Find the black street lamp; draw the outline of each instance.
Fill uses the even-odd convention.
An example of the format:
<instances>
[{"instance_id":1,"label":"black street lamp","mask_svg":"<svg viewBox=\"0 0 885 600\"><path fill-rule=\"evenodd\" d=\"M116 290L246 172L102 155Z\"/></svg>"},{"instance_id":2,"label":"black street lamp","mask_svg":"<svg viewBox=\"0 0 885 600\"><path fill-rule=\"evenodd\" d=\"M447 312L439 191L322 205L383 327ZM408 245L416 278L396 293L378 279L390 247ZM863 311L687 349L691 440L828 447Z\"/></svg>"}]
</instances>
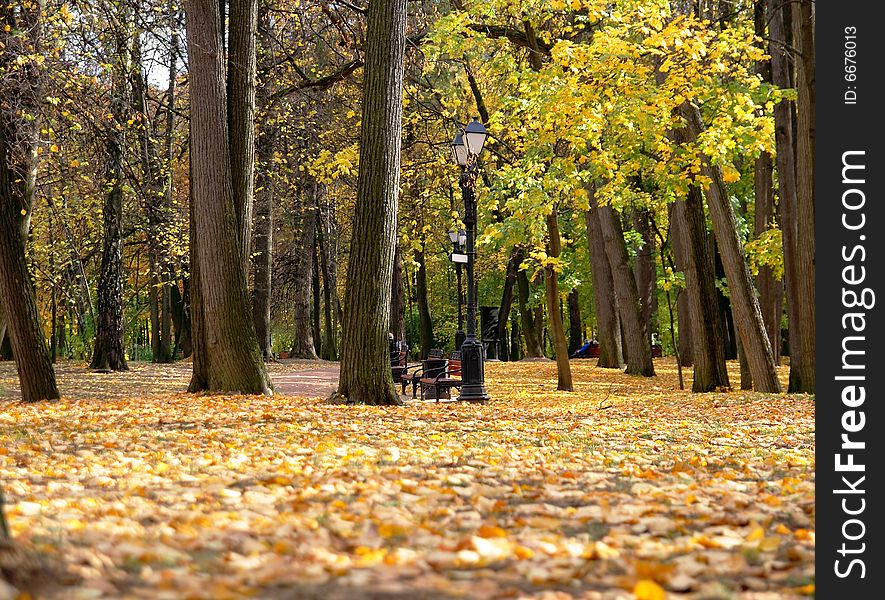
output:
<instances>
[{"instance_id":1,"label":"black street lamp","mask_svg":"<svg viewBox=\"0 0 885 600\"><path fill-rule=\"evenodd\" d=\"M451 259L455 267L457 288L457 314L458 320L457 329L455 335L455 347L459 349L465 339L463 309L462 280L462 268L465 263L466 256L463 252L466 244L466 231L462 230L450 230L448 233L453 246L453 251L451 255Z\"/></svg>"},{"instance_id":2,"label":"black street lamp","mask_svg":"<svg viewBox=\"0 0 885 600\"><path fill-rule=\"evenodd\" d=\"M466 337L461 347L462 361L462 386L459 399L463 401L486 404L490 398L484 383L484 347L477 339L476 290L474 280L474 272L477 213L475 190L478 166L477 159L483 148L488 132L476 116L462 132L458 133L451 144L453 159L462 168L459 184L464 202L465 215L463 221L466 227L467 312Z\"/></svg>"}]
</instances>

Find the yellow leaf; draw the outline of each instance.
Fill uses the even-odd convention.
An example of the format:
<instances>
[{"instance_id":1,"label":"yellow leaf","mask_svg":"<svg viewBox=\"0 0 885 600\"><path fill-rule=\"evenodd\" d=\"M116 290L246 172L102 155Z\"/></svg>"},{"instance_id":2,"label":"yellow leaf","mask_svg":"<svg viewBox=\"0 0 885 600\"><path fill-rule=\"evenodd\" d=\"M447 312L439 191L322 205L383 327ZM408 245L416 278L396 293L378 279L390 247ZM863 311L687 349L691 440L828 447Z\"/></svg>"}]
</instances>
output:
<instances>
[{"instance_id":1,"label":"yellow leaf","mask_svg":"<svg viewBox=\"0 0 885 600\"><path fill-rule=\"evenodd\" d=\"M57 152L59 151L59 147L55 144L52 144L50 147L50 151L53 152Z\"/></svg>"},{"instance_id":2,"label":"yellow leaf","mask_svg":"<svg viewBox=\"0 0 885 600\"><path fill-rule=\"evenodd\" d=\"M653 581L648 579L644 579L637 582L633 590L636 600L666 600L667 596L666 591Z\"/></svg>"}]
</instances>

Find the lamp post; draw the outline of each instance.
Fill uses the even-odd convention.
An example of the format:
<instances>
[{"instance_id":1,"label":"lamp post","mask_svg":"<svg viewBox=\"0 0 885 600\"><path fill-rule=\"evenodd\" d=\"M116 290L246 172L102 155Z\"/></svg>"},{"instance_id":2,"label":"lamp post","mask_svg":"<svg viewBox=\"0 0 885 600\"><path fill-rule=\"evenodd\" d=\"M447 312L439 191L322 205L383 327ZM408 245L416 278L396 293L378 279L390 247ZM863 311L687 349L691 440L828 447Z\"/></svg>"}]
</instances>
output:
<instances>
[{"instance_id":1,"label":"lamp post","mask_svg":"<svg viewBox=\"0 0 885 600\"><path fill-rule=\"evenodd\" d=\"M466 243L466 231L462 230L450 230L448 233L453 246L453 250L451 258L456 270L457 310L457 318L458 316L457 329L455 335L455 346L459 350L465 338L463 310L462 277L463 257L467 255L462 254Z\"/></svg>"},{"instance_id":2,"label":"lamp post","mask_svg":"<svg viewBox=\"0 0 885 600\"><path fill-rule=\"evenodd\" d=\"M467 293L466 336L461 348L462 358L462 385L459 399L464 401L485 404L490 398L484 383L484 347L477 339L476 291L474 278L475 247L477 216L475 192L478 165L477 158L482 151L488 132L476 116L463 130L456 135L451 145L453 158L461 168L459 184L464 202L464 223L466 227L466 249Z\"/></svg>"}]
</instances>

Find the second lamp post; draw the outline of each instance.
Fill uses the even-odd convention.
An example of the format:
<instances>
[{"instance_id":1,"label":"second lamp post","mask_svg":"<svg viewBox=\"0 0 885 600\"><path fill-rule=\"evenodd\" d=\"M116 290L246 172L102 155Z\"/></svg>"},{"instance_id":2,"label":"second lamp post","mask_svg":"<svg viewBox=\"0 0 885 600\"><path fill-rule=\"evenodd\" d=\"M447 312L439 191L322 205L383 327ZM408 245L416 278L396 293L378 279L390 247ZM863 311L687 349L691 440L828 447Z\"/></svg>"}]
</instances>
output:
<instances>
[{"instance_id":1,"label":"second lamp post","mask_svg":"<svg viewBox=\"0 0 885 600\"><path fill-rule=\"evenodd\" d=\"M462 169L459 181L464 203L464 216L463 221L466 227L467 285L466 337L461 347L462 361L462 387L459 399L463 401L486 404L490 398L484 383L484 347L477 337L477 305L474 272L477 213L475 190L478 166L477 159L482 151L488 132L476 116L464 129L456 135L451 145L454 160Z\"/></svg>"}]
</instances>

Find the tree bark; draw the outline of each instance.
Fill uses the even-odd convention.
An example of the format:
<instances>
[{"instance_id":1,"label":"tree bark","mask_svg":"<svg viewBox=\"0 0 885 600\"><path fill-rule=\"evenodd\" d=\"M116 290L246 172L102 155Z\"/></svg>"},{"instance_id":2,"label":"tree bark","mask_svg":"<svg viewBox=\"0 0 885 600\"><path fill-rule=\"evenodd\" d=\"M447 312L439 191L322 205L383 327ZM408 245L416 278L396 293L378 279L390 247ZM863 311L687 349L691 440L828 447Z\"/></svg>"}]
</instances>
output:
<instances>
[{"instance_id":1,"label":"tree bark","mask_svg":"<svg viewBox=\"0 0 885 600\"><path fill-rule=\"evenodd\" d=\"M113 119L106 132L106 142L105 149L107 162L105 171L106 189L102 212L103 232L103 246L97 294L97 315L95 344L90 369L100 372L128 371L124 347L123 296L124 279L123 268L122 211L123 195L123 156L126 146L126 126L130 95L129 78L130 61L128 15L120 15L120 23L115 34L115 55L113 59L111 112ZM120 13L129 10L121 7Z\"/></svg>"},{"instance_id":2,"label":"tree bark","mask_svg":"<svg viewBox=\"0 0 885 600\"><path fill-rule=\"evenodd\" d=\"M9 334L24 402L59 399L59 395L52 363L40 321L34 288L26 262L26 243L35 194L39 124L22 119L13 107L36 115L42 98L42 67L30 59L23 64L11 64L16 57L39 54L42 32L40 19L43 6L35 2L32 7L16 8L14 4L0 5L0 40L5 48L0 54L0 97L0 170L0 305ZM19 31L28 31L28 36L21 36Z\"/></svg>"},{"instance_id":3,"label":"tree bark","mask_svg":"<svg viewBox=\"0 0 885 600\"><path fill-rule=\"evenodd\" d=\"M619 310L627 364L625 371L628 374L650 377L655 375L648 334L642 316L634 274L630 266L625 242L619 219L611 206L600 206L595 194L591 194L591 207L597 214L608 260L610 265L615 295Z\"/></svg>"},{"instance_id":4,"label":"tree bark","mask_svg":"<svg viewBox=\"0 0 885 600\"><path fill-rule=\"evenodd\" d=\"M391 296L390 331L395 341L403 341L405 338L405 292L403 282L403 266L401 245L397 243L395 248Z\"/></svg>"},{"instance_id":5,"label":"tree bark","mask_svg":"<svg viewBox=\"0 0 885 600\"><path fill-rule=\"evenodd\" d=\"M641 316L649 337L648 342L651 346L651 334L656 328L657 303L656 284L657 278L654 249L654 238L650 223L649 209L633 209L633 222L635 231L642 236L643 244L635 259L635 268L637 289L641 310Z\"/></svg>"},{"instance_id":6,"label":"tree bark","mask_svg":"<svg viewBox=\"0 0 885 600\"><path fill-rule=\"evenodd\" d=\"M623 368L624 362L621 330L617 300L615 295L611 269L605 250L605 243L603 238L597 209L590 209L585 214L585 219L590 257L590 263L597 325L596 339L600 347L600 354L596 364L599 368ZM592 187L588 193L594 193Z\"/></svg>"},{"instance_id":7,"label":"tree bark","mask_svg":"<svg viewBox=\"0 0 885 600\"><path fill-rule=\"evenodd\" d=\"M573 384L569 361L568 342L566 338L560 306L558 275L553 264L549 262L545 267L545 280L546 296L551 332L557 365L558 383L557 389L563 391L573 391ZM547 254L553 260L558 259L561 253L561 240L555 207L553 212L546 217L548 238L547 243Z\"/></svg>"},{"instance_id":8,"label":"tree bark","mask_svg":"<svg viewBox=\"0 0 885 600\"><path fill-rule=\"evenodd\" d=\"M429 352L434 346L434 338L432 320L429 305L427 282L426 267L423 249L416 252L415 257L418 268L416 274L416 300L418 305L419 315L419 337L422 357L428 356Z\"/></svg>"},{"instance_id":9,"label":"tree bark","mask_svg":"<svg viewBox=\"0 0 885 600\"><path fill-rule=\"evenodd\" d=\"M258 0L228 0L228 15L229 21L227 79L228 131L232 193L244 275L248 275L251 236L254 187L256 78L256 43L258 7Z\"/></svg>"},{"instance_id":10,"label":"tree bark","mask_svg":"<svg viewBox=\"0 0 885 600\"><path fill-rule=\"evenodd\" d=\"M311 278L312 293L311 295L312 307L311 311L312 329L312 335L314 342L314 351L318 357L322 355L321 301L322 301L320 280L318 248L316 248L316 236L314 236L313 263Z\"/></svg>"},{"instance_id":11,"label":"tree bark","mask_svg":"<svg viewBox=\"0 0 885 600\"><path fill-rule=\"evenodd\" d=\"M679 358L681 365L687 367L692 366L693 362L692 320L690 315L688 294L687 289L683 289L676 297L679 344ZM670 239L677 270L684 271L683 267L686 263L688 251L685 245L685 239L683 235L684 222L674 218L673 204L670 204Z\"/></svg>"},{"instance_id":12,"label":"tree bark","mask_svg":"<svg viewBox=\"0 0 885 600\"><path fill-rule=\"evenodd\" d=\"M796 249L796 271L802 275L797 278L796 298L799 335L798 352L801 356L794 377L791 358L790 392L815 393L816 350L815 346L816 330L815 277L815 207L814 203L815 177L814 163L815 155L815 119L816 107L815 84L815 50L813 4L812 0L800 0L791 7L793 36L794 44L797 48L795 85L797 89L796 114L796 166L797 200L796 210L797 224Z\"/></svg>"},{"instance_id":13,"label":"tree bark","mask_svg":"<svg viewBox=\"0 0 885 600\"><path fill-rule=\"evenodd\" d=\"M295 237L291 251L295 268L294 295L293 307L294 317L293 345L290 354L291 358L310 359L317 359L312 322L312 280L314 268L314 250L316 226L315 209L316 181L310 178L298 184L298 204L293 212L295 221L294 227Z\"/></svg>"},{"instance_id":14,"label":"tree bark","mask_svg":"<svg viewBox=\"0 0 885 600\"><path fill-rule=\"evenodd\" d=\"M768 341L758 302L746 262L734 215L719 168L705 160L702 171L712 182L705 191L716 238L728 282L737 329L747 356L753 380L757 390L763 392L780 392L780 387L774 363L771 347ZM690 141L696 141L704 128L699 109L687 102L679 109L686 121Z\"/></svg>"},{"instance_id":15,"label":"tree bark","mask_svg":"<svg viewBox=\"0 0 885 600\"><path fill-rule=\"evenodd\" d=\"M231 171L231 159L220 9L218 0L189 0L186 6L191 110L190 122L192 207L191 222L193 257L191 261L194 357L194 374L189 389L271 395L271 386L261 354L252 320L246 280L246 266L243 250L243 214L235 207ZM231 19L231 36L236 38L235 30L245 25L244 21ZM241 165L237 168L250 168L255 157L247 156L248 167Z\"/></svg>"},{"instance_id":16,"label":"tree bark","mask_svg":"<svg viewBox=\"0 0 885 600\"><path fill-rule=\"evenodd\" d=\"M360 150L360 164L343 323L341 372L337 397L346 401L370 404L402 404L393 386L388 343L391 285L396 234L402 128L402 102L405 48L406 0L374 0L368 5Z\"/></svg>"},{"instance_id":17,"label":"tree bark","mask_svg":"<svg viewBox=\"0 0 885 600\"><path fill-rule=\"evenodd\" d=\"M535 322L535 315L533 309L529 306L530 294L530 284L525 270L520 269L517 274L517 285L521 323L521 328L526 347L524 358L543 358L544 354L540 339L537 334L537 328Z\"/></svg>"},{"instance_id":18,"label":"tree bark","mask_svg":"<svg viewBox=\"0 0 885 600\"><path fill-rule=\"evenodd\" d=\"M567 296L567 302L569 318L569 338L568 347L569 355L573 354L583 343L583 333L578 288L573 288Z\"/></svg>"},{"instance_id":19,"label":"tree bark","mask_svg":"<svg viewBox=\"0 0 885 600\"><path fill-rule=\"evenodd\" d=\"M252 314L260 351L265 362L273 360L273 352L271 330L271 304L273 257L274 212L275 192L273 177L276 130L274 124L269 124L261 131L257 143L257 153L258 167L256 175L254 209L255 213L254 232L254 255L252 259L253 275L252 304Z\"/></svg>"},{"instance_id":20,"label":"tree bark","mask_svg":"<svg viewBox=\"0 0 885 600\"><path fill-rule=\"evenodd\" d=\"M337 289L337 263L335 259L335 245L334 217L331 213L333 208L324 193L317 193L317 229L320 263L322 272L324 305L325 335L322 345L323 352L322 357L327 360L338 360L337 328L340 320L341 309ZM405 338L403 321L401 339Z\"/></svg>"},{"instance_id":21,"label":"tree bark","mask_svg":"<svg viewBox=\"0 0 885 600\"><path fill-rule=\"evenodd\" d=\"M683 250L676 253L677 267L683 271L686 285L684 293L687 307L685 321L689 326L689 332L682 332L682 321L680 316L680 339L684 335L689 336L693 361L693 392L702 393L730 387L725 356L725 344L714 276L713 245L706 228L702 194L699 188L692 185L685 200L671 204L670 216L674 229L674 247L679 247Z\"/></svg>"},{"instance_id":22,"label":"tree bark","mask_svg":"<svg viewBox=\"0 0 885 600\"><path fill-rule=\"evenodd\" d=\"M497 333L497 337L499 348L499 355L502 360L506 360L510 358L510 354L508 350L509 340L506 334L507 323L509 319L513 302L514 294L514 288L521 263L524 259L524 253L520 247L516 247L511 252L507 265L501 300L499 307Z\"/></svg>"}]
</instances>

